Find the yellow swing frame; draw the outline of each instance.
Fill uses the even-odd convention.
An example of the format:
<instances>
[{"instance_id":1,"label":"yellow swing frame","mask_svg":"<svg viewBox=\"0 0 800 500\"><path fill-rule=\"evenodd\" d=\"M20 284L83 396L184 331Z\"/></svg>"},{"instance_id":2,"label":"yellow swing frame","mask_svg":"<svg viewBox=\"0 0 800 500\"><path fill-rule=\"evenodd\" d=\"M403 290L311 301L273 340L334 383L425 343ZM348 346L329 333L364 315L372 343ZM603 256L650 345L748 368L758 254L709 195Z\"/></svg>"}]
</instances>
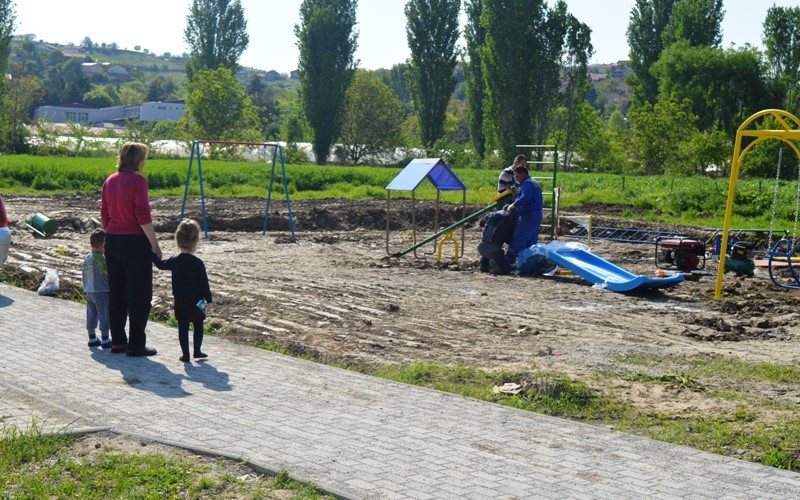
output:
<instances>
[{"instance_id":1,"label":"yellow swing frame","mask_svg":"<svg viewBox=\"0 0 800 500\"><path fill-rule=\"evenodd\" d=\"M715 301L721 298L724 273L735 191L743 158L756 144L769 139L778 139L787 144L796 154L800 159L800 151L795 143L800 141L800 119L786 111L774 109L767 109L754 114L744 121L737 131L732 159L727 201L720 251L715 291ZM767 116L772 116L783 129L765 130L751 129L749 128L755 121ZM756 138L743 149L741 146L743 137Z\"/></svg>"}]
</instances>

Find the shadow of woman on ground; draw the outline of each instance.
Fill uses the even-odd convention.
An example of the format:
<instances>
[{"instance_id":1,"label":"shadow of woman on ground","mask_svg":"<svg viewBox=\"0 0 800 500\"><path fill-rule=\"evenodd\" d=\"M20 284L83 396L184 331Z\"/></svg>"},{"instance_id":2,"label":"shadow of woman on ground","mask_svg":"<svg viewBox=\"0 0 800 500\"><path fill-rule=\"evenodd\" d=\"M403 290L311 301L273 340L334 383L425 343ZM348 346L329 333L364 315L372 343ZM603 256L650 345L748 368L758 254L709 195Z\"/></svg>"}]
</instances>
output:
<instances>
[{"instance_id":1,"label":"shadow of woman on ground","mask_svg":"<svg viewBox=\"0 0 800 500\"><path fill-rule=\"evenodd\" d=\"M182 381L186 379L184 375L171 372L166 366L149 357L130 357L119 354L114 354L99 349L93 351L91 355L93 359L109 368L120 372L125 383L132 387L140 390L152 392L162 397L169 398L177 398L190 395L182 387Z\"/></svg>"}]
</instances>

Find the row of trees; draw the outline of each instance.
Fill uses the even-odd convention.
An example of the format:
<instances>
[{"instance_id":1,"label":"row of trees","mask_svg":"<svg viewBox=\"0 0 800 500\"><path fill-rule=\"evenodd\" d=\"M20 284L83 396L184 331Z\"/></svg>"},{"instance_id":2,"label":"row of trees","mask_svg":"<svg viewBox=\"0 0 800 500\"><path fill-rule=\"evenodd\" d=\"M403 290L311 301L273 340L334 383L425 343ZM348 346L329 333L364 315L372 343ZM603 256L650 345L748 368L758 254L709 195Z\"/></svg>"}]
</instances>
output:
<instances>
[{"instance_id":1,"label":"row of trees","mask_svg":"<svg viewBox=\"0 0 800 500\"><path fill-rule=\"evenodd\" d=\"M435 156L458 150L471 152L458 159L472 163L495 162L515 155L515 144L556 142L560 147L565 168L576 165L591 170L642 173L696 173L726 162L737 126L751 113L770 106L800 112L800 8L770 8L764 23L765 54L750 46L722 49L723 0L637 0L629 19L631 107L605 104L591 85L586 68L593 51L590 29L568 11L566 1L524 0L464 0L466 47L458 49L460 0L408 0L405 7L407 40L412 57L390 69L371 72L357 69L356 0L303 0L299 22L294 31L299 49L299 88L282 87L255 77L243 87L234 77L240 56L249 43L246 19L239 0L192 0L183 37L190 47L185 90L155 78L145 90L150 98L184 93L189 111L178 129L188 136L227 139L312 141L317 163L328 162L334 142L343 145L334 151L338 158L357 163L400 145L422 147ZM122 89L69 77L79 69L73 59L42 66L43 86L27 95L96 104L123 101ZM13 3L0 0L0 27L13 27ZM25 81L18 77L2 87L5 114L13 116L16 106L9 106L9 90ZM768 153L746 168L761 175L770 169Z\"/></svg>"},{"instance_id":2,"label":"row of trees","mask_svg":"<svg viewBox=\"0 0 800 500\"><path fill-rule=\"evenodd\" d=\"M800 8L771 7L764 21L763 40L767 49L765 54L750 46L727 49L721 47L721 22L724 16L723 0L636 0L627 33L633 72L630 82L633 90L631 109L628 116L633 125L629 152L641 171L648 173L696 173L726 162L737 127L751 114L765 108L781 108L793 112L799 112L797 94L800 77L797 63L800 56ZM750 172L761 175L774 170L774 154L761 156L755 155L744 165ZM777 148L777 142L767 148Z\"/></svg>"},{"instance_id":3,"label":"row of trees","mask_svg":"<svg viewBox=\"0 0 800 500\"><path fill-rule=\"evenodd\" d=\"M546 137L551 109L560 101L568 107L568 139L572 140L577 107L585 98L590 85L587 73L587 62L592 52L589 28L568 13L565 1L559 1L551 10L543 0L467 0L467 56L463 64L467 80L467 98L470 104L469 119L472 145L482 158L487 148L499 150L506 157L514 154L515 144L543 141ZM295 28L300 54L301 94L306 115L314 132L314 149L318 162L325 163L332 143L339 135L345 113L346 95L356 70L355 51L358 36L354 33L356 0L305 0L301 7L301 23ZM443 136L448 107L456 85L454 75L458 54L460 0L409 0L405 7L407 39L411 55L402 75L415 112L422 145L431 150ZM568 84L566 91L558 93L565 73Z\"/></svg>"}]
</instances>

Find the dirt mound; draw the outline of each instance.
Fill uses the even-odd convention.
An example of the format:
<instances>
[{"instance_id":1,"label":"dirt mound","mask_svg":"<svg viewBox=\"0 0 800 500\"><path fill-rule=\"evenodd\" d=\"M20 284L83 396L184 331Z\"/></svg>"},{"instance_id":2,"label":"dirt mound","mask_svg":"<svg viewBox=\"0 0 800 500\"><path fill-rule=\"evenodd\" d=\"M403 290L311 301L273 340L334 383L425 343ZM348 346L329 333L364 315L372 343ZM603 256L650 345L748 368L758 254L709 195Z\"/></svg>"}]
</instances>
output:
<instances>
[{"instance_id":1,"label":"dirt mound","mask_svg":"<svg viewBox=\"0 0 800 500\"><path fill-rule=\"evenodd\" d=\"M787 365L800 365L800 293L775 287L760 268L753 278L725 276L724 301L713 301L715 269L709 261L709 275L667 290L618 295L569 275L546 277L493 276L478 272L476 247L480 236L476 221L466 227L463 243L460 232L457 263L453 244L443 245L441 263L433 243L404 258L388 257L411 243L412 213L410 200L393 201L388 244L386 238L386 201L313 200L293 202L291 208L297 234L296 243L289 236L289 210L284 200L271 200L267 235L263 236L265 199L212 199L205 204L210 238L202 242L197 255L206 262L216 303L210 326L226 338L255 345L270 344L323 361L348 360L360 363L396 363L426 361L498 368L552 368L577 374L620 369L620 359L629 356L716 356ZM81 259L88 250L88 232L99 224L97 196L9 197L6 202L13 233L12 255L4 271L16 273L15 280L27 289L39 284L45 268L58 269L62 284L79 292ZM592 251L633 273L651 275L656 270L653 246L593 241ZM155 223L165 255L177 252L171 236L180 216L181 200L158 198L153 200ZM675 394L666 391L660 396L629 383L612 389L648 406L673 407ZM156 271L154 314L169 318L171 306L169 274ZM35 238L23 225L38 211L58 221L59 231L49 239ZM418 241L435 226L436 205L432 202L417 202ZM797 391L766 384L742 390L788 402L800 400ZM462 207L444 203L440 210L440 228L462 218ZM719 401L708 398L703 408L693 400L695 411L722 412ZM189 200L186 215L201 219L200 202ZM703 385L726 389L736 382L708 380ZM623 225L631 222L599 218L601 225ZM686 234L704 234L700 228L686 228ZM180 349L175 346L157 346L161 350ZM469 206L469 215L481 207ZM637 222L641 228L659 228Z\"/></svg>"}]
</instances>

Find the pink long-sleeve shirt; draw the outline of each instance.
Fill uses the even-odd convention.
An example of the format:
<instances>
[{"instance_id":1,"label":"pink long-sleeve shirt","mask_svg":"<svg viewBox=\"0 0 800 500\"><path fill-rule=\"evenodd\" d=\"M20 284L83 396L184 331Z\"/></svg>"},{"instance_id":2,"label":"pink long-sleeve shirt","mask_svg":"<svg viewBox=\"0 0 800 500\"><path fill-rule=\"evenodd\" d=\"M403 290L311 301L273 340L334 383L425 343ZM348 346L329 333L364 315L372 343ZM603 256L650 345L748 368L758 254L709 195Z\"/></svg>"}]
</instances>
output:
<instances>
[{"instance_id":1,"label":"pink long-sleeve shirt","mask_svg":"<svg viewBox=\"0 0 800 500\"><path fill-rule=\"evenodd\" d=\"M152 222L147 179L138 173L129 171L118 171L108 177L103 186L101 194L101 220L106 233L114 235L139 235L144 234L141 226Z\"/></svg>"}]
</instances>

